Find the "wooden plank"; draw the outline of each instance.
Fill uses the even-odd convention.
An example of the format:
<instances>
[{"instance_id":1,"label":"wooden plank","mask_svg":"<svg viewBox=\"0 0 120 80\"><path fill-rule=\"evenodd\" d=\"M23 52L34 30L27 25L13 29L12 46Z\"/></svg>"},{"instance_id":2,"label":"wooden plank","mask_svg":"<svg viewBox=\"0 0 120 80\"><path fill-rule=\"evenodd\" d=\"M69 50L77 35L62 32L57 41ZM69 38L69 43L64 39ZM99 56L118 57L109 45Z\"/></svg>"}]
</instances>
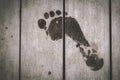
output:
<instances>
[{"instance_id":1,"label":"wooden plank","mask_svg":"<svg viewBox=\"0 0 120 80\"><path fill-rule=\"evenodd\" d=\"M120 80L120 64L119 66L120 60L120 54L119 56L120 50L120 36L119 38L120 32L120 0L112 0L112 57L113 63L112 61L113 67L113 80Z\"/></svg>"},{"instance_id":2,"label":"wooden plank","mask_svg":"<svg viewBox=\"0 0 120 80\"><path fill-rule=\"evenodd\" d=\"M19 73L18 75L19 65L19 0L0 0L0 80L18 80L19 76L18 78Z\"/></svg>"},{"instance_id":3,"label":"wooden plank","mask_svg":"<svg viewBox=\"0 0 120 80\"><path fill-rule=\"evenodd\" d=\"M68 14L66 17L66 80L109 80L109 71L110 73L109 64L109 5L108 7L109 0L74 0L76 1L70 0L66 0L66 6L65 8L68 13ZM88 56L88 52L89 53L91 54L92 52L98 55L99 58L96 57L95 56L95 55ZM97 58L95 59L99 62L96 62L94 59ZM75 46L79 43L79 45ZM85 56L83 59L83 55ZM92 68L90 67L91 65L92 67ZM103 68L102 66L103 63ZM92 50L93 49L95 50Z\"/></svg>"},{"instance_id":4,"label":"wooden plank","mask_svg":"<svg viewBox=\"0 0 120 80\"><path fill-rule=\"evenodd\" d=\"M56 10L62 10L62 0L22 0L22 54L21 52L22 56L22 80L62 80L62 39L54 40L57 36L52 37L52 40L51 37L49 35L51 35L50 31L57 31L55 30L50 28L50 24L52 25L50 22L54 19L58 17L59 16L55 14L55 16L54 15L54 13ZM48 30L48 35L49 36L47 36L45 28L45 22L47 22L46 26ZM39 21L39 25L38 27L38 23ZM54 16L55 17L51 17L51 16ZM53 9L54 12L52 12ZM48 18L48 19L44 19L46 18ZM53 27L55 28L54 25ZM59 11L58 12L59 15ZM50 13L51 15L50 17ZM44 17L45 14L45 18ZM60 27L62 27L61 25ZM59 34L58 36L60 36Z\"/></svg>"}]
</instances>

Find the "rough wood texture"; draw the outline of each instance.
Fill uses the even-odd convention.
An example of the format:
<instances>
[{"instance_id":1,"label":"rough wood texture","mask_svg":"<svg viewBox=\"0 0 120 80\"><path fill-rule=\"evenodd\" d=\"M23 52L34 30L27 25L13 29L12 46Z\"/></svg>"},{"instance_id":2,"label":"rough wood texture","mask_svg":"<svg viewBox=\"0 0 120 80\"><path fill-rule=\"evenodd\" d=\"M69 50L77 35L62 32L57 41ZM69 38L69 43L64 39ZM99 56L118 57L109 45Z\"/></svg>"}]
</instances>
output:
<instances>
[{"instance_id":1,"label":"rough wood texture","mask_svg":"<svg viewBox=\"0 0 120 80\"><path fill-rule=\"evenodd\" d=\"M47 36L45 31L44 29L40 29L38 25L38 20L41 19L45 19L47 23L47 29L52 18L46 19L44 17L44 13L47 12L49 13L51 10L55 11L59 9L62 10L62 0L23 0L22 3L22 65L22 80L62 80L62 39L57 41L55 41L51 40L49 36Z\"/></svg>"},{"instance_id":2,"label":"rough wood texture","mask_svg":"<svg viewBox=\"0 0 120 80\"><path fill-rule=\"evenodd\" d=\"M80 52L80 51L76 46L77 43L68 36L66 36L66 80L109 80L109 71L110 73L109 66L109 11L108 0L74 0L76 1L70 0L66 0L66 12L68 12L68 16L70 16L76 19L78 22L87 40L93 48L96 48L98 52L97 55L101 56L104 59L104 63L103 68L97 71L93 71L88 67L84 61L81 53Z\"/></svg>"},{"instance_id":3,"label":"rough wood texture","mask_svg":"<svg viewBox=\"0 0 120 80\"><path fill-rule=\"evenodd\" d=\"M62 61L63 53L62 39L54 41L55 40L51 40L50 36L47 36L45 30L38 27L38 19L42 19L46 20L47 24L47 29L49 25L51 20L58 16L59 15L55 15L55 17L46 19L44 17L44 13L47 12L49 13L51 10L55 11L60 9L62 13L63 5L63 4L62 0L22 0L22 54L22 80L62 80ZM72 39L70 39L74 37L69 37L67 33L66 38L66 80L110 80L109 77L109 38L109 8L108 4L109 0L66 0L66 11L68 14L66 17L72 16L71 17L76 19L76 20L79 24L86 39L92 47L97 49L98 51L98 55L102 57L104 60L104 64L103 68L97 71L93 71L88 67L83 59L82 55L80 51L76 46L77 43ZM0 80L18 80L19 60L19 5L20 0L0 0ZM119 37L120 33L120 1L118 0L112 0L112 46L113 74L113 80L119 80L120 78L120 66L119 64L120 58L119 54L120 50L120 41ZM46 14L46 18L48 17ZM75 32L74 30L73 28L73 32Z\"/></svg>"},{"instance_id":4,"label":"rough wood texture","mask_svg":"<svg viewBox=\"0 0 120 80\"><path fill-rule=\"evenodd\" d=\"M19 60L19 0L0 0L0 80L18 80Z\"/></svg>"},{"instance_id":5,"label":"rough wood texture","mask_svg":"<svg viewBox=\"0 0 120 80\"><path fill-rule=\"evenodd\" d=\"M112 62L113 66L113 80L120 80L120 0L112 0L112 59L113 57L112 61L113 59L113 64Z\"/></svg>"}]
</instances>

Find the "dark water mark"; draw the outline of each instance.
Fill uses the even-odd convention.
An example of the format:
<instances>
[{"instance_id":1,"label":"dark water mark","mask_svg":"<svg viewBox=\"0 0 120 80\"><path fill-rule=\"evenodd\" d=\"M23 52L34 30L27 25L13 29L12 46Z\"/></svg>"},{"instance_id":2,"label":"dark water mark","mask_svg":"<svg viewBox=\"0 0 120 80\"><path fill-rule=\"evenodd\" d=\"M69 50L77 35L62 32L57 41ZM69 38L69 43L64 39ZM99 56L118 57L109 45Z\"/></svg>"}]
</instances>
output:
<instances>
[{"instance_id":1,"label":"dark water mark","mask_svg":"<svg viewBox=\"0 0 120 80\"><path fill-rule=\"evenodd\" d=\"M51 75L51 71L48 71L48 75Z\"/></svg>"},{"instance_id":2,"label":"dark water mark","mask_svg":"<svg viewBox=\"0 0 120 80\"><path fill-rule=\"evenodd\" d=\"M44 67L44 65L41 65L41 67Z\"/></svg>"},{"instance_id":3,"label":"dark water mark","mask_svg":"<svg viewBox=\"0 0 120 80\"><path fill-rule=\"evenodd\" d=\"M11 35L11 38L13 38L13 35Z\"/></svg>"},{"instance_id":4,"label":"dark water mark","mask_svg":"<svg viewBox=\"0 0 120 80\"><path fill-rule=\"evenodd\" d=\"M8 27L5 27L5 29L8 29Z\"/></svg>"},{"instance_id":5,"label":"dark water mark","mask_svg":"<svg viewBox=\"0 0 120 80\"><path fill-rule=\"evenodd\" d=\"M1 38L1 40L4 40L4 38Z\"/></svg>"}]
</instances>

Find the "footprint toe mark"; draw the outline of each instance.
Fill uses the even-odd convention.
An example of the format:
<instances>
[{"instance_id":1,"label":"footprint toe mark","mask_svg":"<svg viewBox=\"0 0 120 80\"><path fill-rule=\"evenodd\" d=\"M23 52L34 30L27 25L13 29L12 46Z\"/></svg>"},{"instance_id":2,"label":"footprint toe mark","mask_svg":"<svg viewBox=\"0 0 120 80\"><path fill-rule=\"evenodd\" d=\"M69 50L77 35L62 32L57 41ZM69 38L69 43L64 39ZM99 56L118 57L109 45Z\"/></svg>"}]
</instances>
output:
<instances>
[{"instance_id":1,"label":"footprint toe mark","mask_svg":"<svg viewBox=\"0 0 120 80\"><path fill-rule=\"evenodd\" d=\"M46 25L46 21L43 19L39 19L38 22L39 28L43 29L47 28L45 27Z\"/></svg>"},{"instance_id":2,"label":"footprint toe mark","mask_svg":"<svg viewBox=\"0 0 120 80\"><path fill-rule=\"evenodd\" d=\"M46 11L44 14L45 19L48 19L49 17L49 15Z\"/></svg>"},{"instance_id":3,"label":"footprint toe mark","mask_svg":"<svg viewBox=\"0 0 120 80\"><path fill-rule=\"evenodd\" d=\"M61 11L59 10L57 10L56 13L57 15L61 15Z\"/></svg>"},{"instance_id":4,"label":"footprint toe mark","mask_svg":"<svg viewBox=\"0 0 120 80\"><path fill-rule=\"evenodd\" d=\"M52 17L56 16L55 15L54 11L50 11L50 16Z\"/></svg>"}]
</instances>

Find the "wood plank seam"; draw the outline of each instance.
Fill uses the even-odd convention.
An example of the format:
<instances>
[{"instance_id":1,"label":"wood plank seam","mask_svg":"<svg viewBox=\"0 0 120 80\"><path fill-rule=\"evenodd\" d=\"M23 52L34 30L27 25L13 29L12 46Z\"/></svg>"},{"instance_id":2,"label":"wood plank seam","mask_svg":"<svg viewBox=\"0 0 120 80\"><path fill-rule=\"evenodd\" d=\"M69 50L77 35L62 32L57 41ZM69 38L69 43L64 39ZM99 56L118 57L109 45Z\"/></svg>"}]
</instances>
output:
<instances>
[{"instance_id":1,"label":"wood plank seam","mask_svg":"<svg viewBox=\"0 0 120 80\"><path fill-rule=\"evenodd\" d=\"M110 80L112 80L112 20L111 22L112 19L111 14L112 16L112 12L111 5L112 7L111 2L111 0L109 0L109 36L110 40L109 38L110 50Z\"/></svg>"},{"instance_id":2,"label":"wood plank seam","mask_svg":"<svg viewBox=\"0 0 120 80\"><path fill-rule=\"evenodd\" d=\"M64 78L66 77L65 72L66 74L66 68L65 63L66 65L66 61L65 58L66 60L65 56L66 58L65 53L65 0L63 0L63 28L62 32L63 36L63 80L67 80Z\"/></svg>"},{"instance_id":3,"label":"wood plank seam","mask_svg":"<svg viewBox=\"0 0 120 80\"><path fill-rule=\"evenodd\" d=\"M22 0L20 0L20 4L18 5L20 5L19 14L19 21L20 19L19 26L19 80L21 80L21 30L22 24L21 26L22 20Z\"/></svg>"}]
</instances>

